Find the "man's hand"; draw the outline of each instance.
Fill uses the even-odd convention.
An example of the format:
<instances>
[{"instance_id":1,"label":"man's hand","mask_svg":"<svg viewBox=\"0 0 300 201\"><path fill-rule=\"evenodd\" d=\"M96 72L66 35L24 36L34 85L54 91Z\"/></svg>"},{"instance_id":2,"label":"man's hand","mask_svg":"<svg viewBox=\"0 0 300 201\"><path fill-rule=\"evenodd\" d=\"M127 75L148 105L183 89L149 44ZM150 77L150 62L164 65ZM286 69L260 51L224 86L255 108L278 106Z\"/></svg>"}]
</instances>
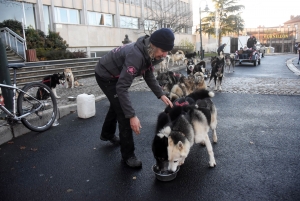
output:
<instances>
[{"instance_id":1,"label":"man's hand","mask_svg":"<svg viewBox=\"0 0 300 201\"><path fill-rule=\"evenodd\" d=\"M171 108L173 107L173 103L164 95L163 96L162 95L160 99L168 106L169 104Z\"/></svg>"},{"instance_id":2,"label":"man's hand","mask_svg":"<svg viewBox=\"0 0 300 201\"><path fill-rule=\"evenodd\" d=\"M136 117L138 116L133 116L135 117L130 118L130 124L131 128L136 134L140 134L140 130L142 127L138 118Z\"/></svg>"}]
</instances>

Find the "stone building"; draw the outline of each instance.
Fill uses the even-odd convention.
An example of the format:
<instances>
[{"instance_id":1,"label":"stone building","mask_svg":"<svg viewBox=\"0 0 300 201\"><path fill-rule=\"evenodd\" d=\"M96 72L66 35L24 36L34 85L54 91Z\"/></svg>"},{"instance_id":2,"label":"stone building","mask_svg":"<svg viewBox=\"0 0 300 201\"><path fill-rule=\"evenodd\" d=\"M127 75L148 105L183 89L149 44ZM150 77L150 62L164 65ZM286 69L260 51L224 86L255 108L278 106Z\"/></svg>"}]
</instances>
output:
<instances>
[{"instance_id":1,"label":"stone building","mask_svg":"<svg viewBox=\"0 0 300 201\"><path fill-rule=\"evenodd\" d=\"M70 52L78 50L85 51L91 57L98 57L102 55L113 48L121 45L125 35L132 41L136 41L138 37L145 35L144 27L152 25L153 21L148 18L150 11L159 9L158 4L163 6L174 5L170 11L176 13L178 10L192 13L192 0L167 0L163 1L157 0L21 0L14 1L0 1L0 22L7 19L15 19L21 22L22 18L26 27L31 26L36 29L42 30L47 34L48 30L59 32L61 37L68 42ZM187 40L194 44L195 42L195 37L189 25L175 33L175 45L179 44L181 40ZM156 28L166 27L171 28L167 23ZM185 20L192 25L192 20ZM167 15L171 13L163 13Z\"/></svg>"}]
</instances>

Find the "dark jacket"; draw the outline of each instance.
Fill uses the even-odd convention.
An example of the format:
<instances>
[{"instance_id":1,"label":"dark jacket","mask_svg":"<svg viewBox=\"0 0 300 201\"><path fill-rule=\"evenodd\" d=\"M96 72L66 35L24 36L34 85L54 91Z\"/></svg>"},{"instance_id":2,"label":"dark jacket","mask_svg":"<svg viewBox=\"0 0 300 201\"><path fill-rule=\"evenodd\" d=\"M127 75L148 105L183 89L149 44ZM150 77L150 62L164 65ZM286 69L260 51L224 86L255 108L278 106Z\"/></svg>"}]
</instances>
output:
<instances>
[{"instance_id":1,"label":"dark jacket","mask_svg":"<svg viewBox=\"0 0 300 201\"><path fill-rule=\"evenodd\" d=\"M221 45L217 50L218 54L222 51L223 51L223 50L225 46L225 44Z\"/></svg>"},{"instance_id":2,"label":"dark jacket","mask_svg":"<svg viewBox=\"0 0 300 201\"><path fill-rule=\"evenodd\" d=\"M159 99L164 93L158 83L153 73L154 66L163 60L155 61L157 60L151 61L151 60L147 51L147 48L149 44L149 36L147 35L139 38L136 42L124 45L116 48L112 50L104 56L100 58L95 68L95 72L104 80L118 79L116 85L116 89L119 100L120 103L126 118L130 118L136 115L131 103L129 96L128 90L133 82L134 78L138 76L142 76L149 87Z\"/></svg>"},{"instance_id":3,"label":"dark jacket","mask_svg":"<svg viewBox=\"0 0 300 201\"><path fill-rule=\"evenodd\" d=\"M251 36L247 41L247 47L249 48L253 48L253 47L257 42L256 38L255 37L251 38Z\"/></svg>"}]
</instances>

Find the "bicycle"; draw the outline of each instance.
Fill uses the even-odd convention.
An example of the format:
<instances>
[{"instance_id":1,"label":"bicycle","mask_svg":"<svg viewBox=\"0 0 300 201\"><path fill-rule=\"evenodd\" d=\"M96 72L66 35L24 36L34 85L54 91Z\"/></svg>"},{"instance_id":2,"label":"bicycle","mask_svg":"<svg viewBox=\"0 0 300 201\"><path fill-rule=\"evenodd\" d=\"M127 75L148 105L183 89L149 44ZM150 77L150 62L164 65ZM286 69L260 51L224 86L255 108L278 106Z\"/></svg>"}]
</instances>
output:
<instances>
[{"instance_id":1,"label":"bicycle","mask_svg":"<svg viewBox=\"0 0 300 201\"><path fill-rule=\"evenodd\" d=\"M3 95L3 91L8 93L12 91L13 98L12 101L13 107L11 111L4 106L6 105L0 103L0 109L6 114L5 118L8 124L12 125L20 120L24 126L33 131L42 132L50 128L56 119L57 113L57 104L56 99L51 89L47 86L41 82L34 82L26 84L22 89L18 88L16 83L16 79L17 69L25 67L25 64L21 63L16 63L14 64L8 64L7 68L13 68L14 73L13 84L14 85L0 84ZM39 94L43 92L43 95Z\"/></svg>"}]
</instances>

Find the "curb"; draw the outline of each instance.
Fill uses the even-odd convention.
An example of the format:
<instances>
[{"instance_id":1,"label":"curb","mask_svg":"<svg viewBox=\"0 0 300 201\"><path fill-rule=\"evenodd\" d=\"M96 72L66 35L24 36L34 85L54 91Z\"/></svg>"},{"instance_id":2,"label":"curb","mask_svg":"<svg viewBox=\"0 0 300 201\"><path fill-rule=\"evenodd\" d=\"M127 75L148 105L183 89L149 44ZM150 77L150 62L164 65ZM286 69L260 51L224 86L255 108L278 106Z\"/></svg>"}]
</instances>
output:
<instances>
[{"instance_id":1,"label":"curb","mask_svg":"<svg viewBox=\"0 0 300 201\"><path fill-rule=\"evenodd\" d=\"M300 70L294 66L296 65L293 64L293 60L297 59L299 58L295 57L294 58L287 60L286 64L289 69L290 70L296 75L300 76Z\"/></svg>"}]
</instances>

